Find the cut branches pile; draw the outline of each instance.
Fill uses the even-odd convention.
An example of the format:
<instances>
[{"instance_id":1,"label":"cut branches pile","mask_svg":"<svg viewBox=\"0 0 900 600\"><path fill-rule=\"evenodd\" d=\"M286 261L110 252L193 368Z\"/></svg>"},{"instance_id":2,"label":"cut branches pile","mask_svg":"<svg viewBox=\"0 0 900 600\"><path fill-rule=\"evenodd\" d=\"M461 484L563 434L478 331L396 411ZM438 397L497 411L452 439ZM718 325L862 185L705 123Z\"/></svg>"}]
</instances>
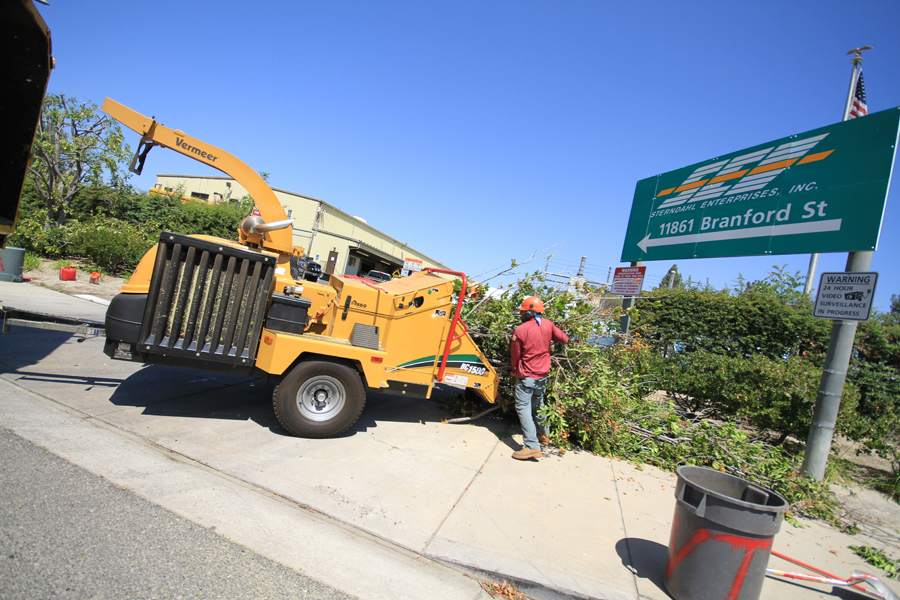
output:
<instances>
[{"instance_id":1,"label":"cut branches pile","mask_svg":"<svg viewBox=\"0 0 900 600\"><path fill-rule=\"evenodd\" d=\"M671 471L682 465L704 466L732 474L783 494L791 504L790 516L799 514L822 518L841 526L841 508L826 484L800 477L803 436L796 435L811 409L810 395L815 396L814 366L739 355L719 360L713 353L699 354L691 364L711 382L718 382L724 396L716 401L688 396L691 386L670 386L672 369L692 373L681 364L691 360L691 353L672 352L670 341L652 339L653 329L637 329L633 335L623 335L619 329L622 300L595 288L581 287L573 293L545 283L539 272L525 277L502 296L467 300L467 326L487 358L501 375L499 405L514 423L514 381L509 376L509 346L512 333L519 320L518 307L526 296L541 296L549 318L569 335L570 343L552 348L552 367L547 387L547 403L542 414L549 425L552 443L566 450L571 444L598 454L651 465ZM628 309L639 324L642 307ZM785 434L786 424L792 417L800 423ZM770 344L774 348L784 348L785 335ZM467 414L477 414L484 409L470 405ZM809 348L814 342L798 342L794 348ZM773 411L767 405L774 397L779 403ZM665 296L676 296L679 290L663 290ZM746 392L752 388L757 395L752 398ZM671 388L672 394L656 392ZM766 301L757 305L774 306Z\"/></svg>"}]
</instances>

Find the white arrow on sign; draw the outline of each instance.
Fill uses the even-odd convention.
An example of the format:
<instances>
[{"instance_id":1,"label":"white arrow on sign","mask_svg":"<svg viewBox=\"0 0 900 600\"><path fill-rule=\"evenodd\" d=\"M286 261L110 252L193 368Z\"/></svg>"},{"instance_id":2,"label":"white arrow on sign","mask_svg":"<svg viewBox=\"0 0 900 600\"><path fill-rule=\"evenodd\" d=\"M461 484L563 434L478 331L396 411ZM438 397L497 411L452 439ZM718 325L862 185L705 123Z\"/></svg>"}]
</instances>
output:
<instances>
[{"instance_id":1,"label":"white arrow on sign","mask_svg":"<svg viewBox=\"0 0 900 600\"><path fill-rule=\"evenodd\" d=\"M649 234L637 244L645 254L649 247L728 240L798 234L814 233L840 230L842 219L826 220L792 224L774 225L770 227L759 227L692 234L653 239Z\"/></svg>"}]
</instances>

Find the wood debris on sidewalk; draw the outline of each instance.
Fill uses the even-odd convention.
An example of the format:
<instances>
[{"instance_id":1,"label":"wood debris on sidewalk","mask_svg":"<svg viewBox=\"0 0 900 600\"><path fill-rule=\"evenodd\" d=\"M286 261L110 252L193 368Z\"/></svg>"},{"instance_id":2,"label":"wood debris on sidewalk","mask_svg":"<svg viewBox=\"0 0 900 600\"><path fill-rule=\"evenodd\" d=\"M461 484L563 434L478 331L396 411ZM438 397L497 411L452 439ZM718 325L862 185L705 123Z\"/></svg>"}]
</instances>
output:
<instances>
[{"instance_id":1,"label":"wood debris on sidewalk","mask_svg":"<svg viewBox=\"0 0 900 600\"><path fill-rule=\"evenodd\" d=\"M508 600L529 600L527 596L508 583L504 580L502 584L492 581L479 581L484 590L493 597Z\"/></svg>"}]
</instances>

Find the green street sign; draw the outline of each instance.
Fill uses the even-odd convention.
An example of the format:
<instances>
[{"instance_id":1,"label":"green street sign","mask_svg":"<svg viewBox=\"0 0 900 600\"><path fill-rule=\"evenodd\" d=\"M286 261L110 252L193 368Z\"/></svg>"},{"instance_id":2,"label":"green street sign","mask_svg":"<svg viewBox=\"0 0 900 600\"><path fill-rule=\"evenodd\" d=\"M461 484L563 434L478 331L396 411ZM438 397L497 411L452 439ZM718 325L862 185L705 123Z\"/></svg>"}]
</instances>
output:
<instances>
[{"instance_id":1,"label":"green street sign","mask_svg":"<svg viewBox=\"0 0 900 600\"><path fill-rule=\"evenodd\" d=\"M898 107L767 143L638 181L622 253L622 262L762 255L865 251L877 249L883 215L897 143L900 111Z\"/></svg>"}]
</instances>

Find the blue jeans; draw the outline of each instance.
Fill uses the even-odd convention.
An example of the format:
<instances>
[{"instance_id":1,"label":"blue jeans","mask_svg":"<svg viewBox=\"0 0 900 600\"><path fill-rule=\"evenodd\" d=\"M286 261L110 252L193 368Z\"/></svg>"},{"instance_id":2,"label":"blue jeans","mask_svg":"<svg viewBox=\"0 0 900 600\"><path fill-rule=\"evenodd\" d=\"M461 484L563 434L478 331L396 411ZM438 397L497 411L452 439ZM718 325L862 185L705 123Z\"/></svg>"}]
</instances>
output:
<instances>
[{"instance_id":1,"label":"blue jeans","mask_svg":"<svg viewBox=\"0 0 900 600\"><path fill-rule=\"evenodd\" d=\"M547 435L547 430L543 421L538 416L539 409L543 407L544 389L546 378L537 380L533 378L520 378L516 386L516 409L523 432L524 444L528 449L539 450L540 446L536 435Z\"/></svg>"}]
</instances>

